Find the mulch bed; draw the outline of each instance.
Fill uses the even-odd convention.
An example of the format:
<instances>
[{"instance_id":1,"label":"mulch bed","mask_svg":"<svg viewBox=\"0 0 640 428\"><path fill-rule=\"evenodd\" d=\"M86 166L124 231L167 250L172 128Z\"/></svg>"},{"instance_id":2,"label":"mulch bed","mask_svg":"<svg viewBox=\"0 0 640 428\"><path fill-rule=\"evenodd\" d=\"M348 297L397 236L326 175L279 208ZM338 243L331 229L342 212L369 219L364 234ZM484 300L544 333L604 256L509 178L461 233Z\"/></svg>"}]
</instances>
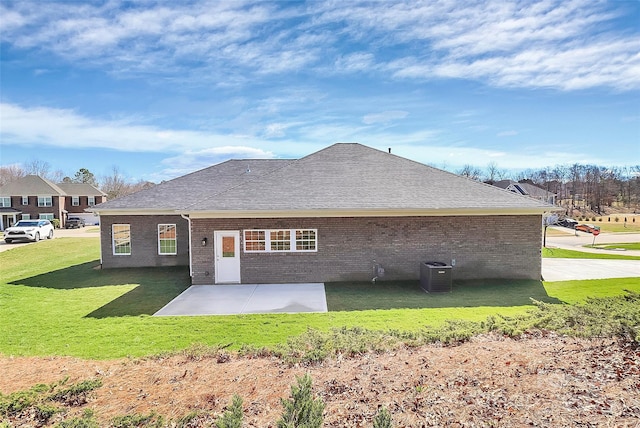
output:
<instances>
[{"instance_id":1,"label":"mulch bed","mask_svg":"<svg viewBox=\"0 0 640 428\"><path fill-rule=\"evenodd\" d=\"M325 427L371 427L373 418L380 406L386 406L392 414L395 427L451 426L456 427L494 426L597 426L640 427L640 350L636 344L608 339L589 340L561 337L551 333L534 332L517 339L491 335L478 336L468 342L453 346L432 345L389 352L331 359L320 364L291 367L274 358L266 357L249 358L223 354L200 358L185 354L161 358L129 359L98 361L61 357L41 358L0 356L0 391L5 394L29 388L38 383L52 383L69 376L69 383L98 378L103 381L103 386L94 391L85 405L69 408L66 416L79 415L87 408L91 408L102 426L107 426L112 417L128 414L146 414L153 411L175 421L192 411L202 412L189 426L209 426L230 402L233 394L238 393L244 400L245 427L273 427L282 412L281 398L288 398L296 377L308 373L312 376L315 393L325 401ZM17 426L36 426L26 416L11 421ZM59 421L62 416L57 414L49 423Z\"/></svg>"}]
</instances>

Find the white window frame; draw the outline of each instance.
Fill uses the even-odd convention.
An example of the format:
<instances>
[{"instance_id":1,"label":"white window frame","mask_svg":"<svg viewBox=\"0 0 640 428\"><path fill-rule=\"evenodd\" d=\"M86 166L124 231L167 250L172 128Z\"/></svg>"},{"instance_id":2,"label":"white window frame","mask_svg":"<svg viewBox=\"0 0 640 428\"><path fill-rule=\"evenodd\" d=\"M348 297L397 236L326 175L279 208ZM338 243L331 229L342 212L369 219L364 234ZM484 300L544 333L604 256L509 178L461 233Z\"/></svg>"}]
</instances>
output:
<instances>
[{"instance_id":1,"label":"white window frame","mask_svg":"<svg viewBox=\"0 0 640 428\"><path fill-rule=\"evenodd\" d=\"M88 206L95 206L95 196L88 196Z\"/></svg>"},{"instance_id":2,"label":"white window frame","mask_svg":"<svg viewBox=\"0 0 640 428\"><path fill-rule=\"evenodd\" d=\"M22 199L21 204L24 206L29 205L29 197L27 196L22 196Z\"/></svg>"},{"instance_id":3,"label":"white window frame","mask_svg":"<svg viewBox=\"0 0 640 428\"><path fill-rule=\"evenodd\" d=\"M21 214L21 220L31 220L31 214Z\"/></svg>"},{"instance_id":4,"label":"white window frame","mask_svg":"<svg viewBox=\"0 0 640 428\"><path fill-rule=\"evenodd\" d=\"M0 207L11 207L11 197L0 197Z\"/></svg>"},{"instance_id":5,"label":"white window frame","mask_svg":"<svg viewBox=\"0 0 640 428\"><path fill-rule=\"evenodd\" d=\"M40 213L39 215L39 219L42 220L48 220L50 221L54 219L54 214L52 213Z\"/></svg>"},{"instance_id":6,"label":"white window frame","mask_svg":"<svg viewBox=\"0 0 640 428\"><path fill-rule=\"evenodd\" d=\"M80 204L80 200L79 196L72 196L72 201L71 205L74 206L79 206Z\"/></svg>"},{"instance_id":7,"label":"white window frame","mask_svg":"<svg viewBox=\"0 0 640 428\"><path fill-rule=\"evenodd\" d=\"M317 229L304 228L306 229L247 229L243 230L243 249L245 253L309 253L318 251L318 234ZM247 249L247 243L251 246L257 244L264 249ZM278 236L286 236L288 233L288 240L273 239ZM313 249L299 249L300 246L310 246L313 242ZM298 238L299 231L307 239ZM252 234L252 239L248 239L248 234ZM257 233L263 237L256 237ZM312 239L309 235L313 235Z\"/></svg>"},{"instance_id":8,"label":"white window frame","mask_svg":"<svg viewBox=\"0 0 640 428\"><path fill-rule=\"evenodd\" d=\"M176 224L158 224L158 255L177 255L177 228ZM161 238L161 228L166 226L173 227L175 238ZM162 244L161 246L162 241L174 241L175 243L174 245L175 251L171 252L163 252L162 249Z\"/></svg>"},{"instance_id":9,"label":"white window frame","mask_svg":"<svg viewBox=\"0 0 640 428\"><path fill-rule=\"evenodd\" d=\"M52 207L53 205L53 197L51 196L38 196L38 207Z\"/></svg>"},{"instance_id":10,"label":"white window frame","mask_svg":"<svg viewBox=\"0 0 640 428\"><path fill-rule=\"evenodd\" d=\"M112 251L114 256L130 256L132 251L131 227L130 224L112 224ZM116 238L116 227L125 227L128 231L128 238ZM128 252L115 252L121 242L126 242L128 239Z\"/></svg>"}]
</instances>

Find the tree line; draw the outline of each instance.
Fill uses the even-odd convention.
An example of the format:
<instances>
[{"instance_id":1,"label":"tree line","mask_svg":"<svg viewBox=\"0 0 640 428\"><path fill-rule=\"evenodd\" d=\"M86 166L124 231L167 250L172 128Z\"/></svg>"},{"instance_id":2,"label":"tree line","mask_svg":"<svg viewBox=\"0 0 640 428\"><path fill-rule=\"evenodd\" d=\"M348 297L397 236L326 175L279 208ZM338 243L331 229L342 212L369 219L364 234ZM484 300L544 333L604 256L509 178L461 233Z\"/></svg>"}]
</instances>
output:
<instances>
[{"instance_id":1,"label":"tree line","mask_svg":"<svg viewBox=\"0 0 640 428\"><path fill-rule=\"evenodd\" d=\"M124 175L117 166L114 166L109 174L104 176L98 177L86 168L81 168L75 173L73 177L67 176L60 170L52 170L51 166L48 162L37 160L32 160L20 166L14 165L4 166L0 166L0 186L28 175L36 175L46 179L55 184L60 183L84 183L92 185L107 194L108 200L123 196L154 186L156 184L151 182L142 180L134 181L127 180Z\"/></svg>"},{"instance_id":2,"label":"tree line","mask_svg":"<svg viewBox=\"0 0 640 428\"><path fill-rule=\"evenodd\" d=\"M640 209L640 165L617 167L608 167L593 165L574 164L525 170L515 173L500 168L492 161L485 169L471 165L466 165L455 173L471 179L491 184L506 179L533 184L556 195L558 205L568 210L579 209L603 213L604 207L614 207L636 210ZM0 186L26 175L38 175L55 183L66 182L87 183L93 185L107 194L108 199L112 199L154 186L152 182L141 180L135 182L127 180L118 167L114 166L109 174L98 178L86 168L80 168L73 177L66 176L61 170L53 171L49 163L37 159L21 165L0 166Z\"/></svg>"},{"instance_id":3,"label":"tree line","mask_svg":"<svg viewBox=\"0 0 640 428\"><path fill-rule=\"evenodd\" d=\"M557 204L568 211L573 209L590 210L600 214L604 212L605 207L627 208L633 210L640 210L640 165L617 167L608 167L593 165L574 164L570 165L559 165L537 169L527 169L512 175L505 169L500 169L495 163L491 163L484 169L471 165L466 165L456 173L471 179L491 184L501 180L511 179L518 182L532 184L556 195Z\"/></svg>"}]
</instances>

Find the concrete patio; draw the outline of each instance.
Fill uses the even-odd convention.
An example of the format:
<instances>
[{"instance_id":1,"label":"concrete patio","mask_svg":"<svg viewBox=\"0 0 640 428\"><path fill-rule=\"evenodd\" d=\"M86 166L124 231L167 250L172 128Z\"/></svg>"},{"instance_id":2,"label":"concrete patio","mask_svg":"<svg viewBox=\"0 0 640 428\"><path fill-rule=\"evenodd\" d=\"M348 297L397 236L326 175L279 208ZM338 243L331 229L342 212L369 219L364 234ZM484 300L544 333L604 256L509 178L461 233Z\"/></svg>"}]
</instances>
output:
<instances>
[{"instance_id":1,"label":"concrete patio","mask_svg":"<svg viewBox=\"0 0 640 428\"><path fill-rule=\"evenodd\" d=\"M327 312L327 307L324 283L308 283L306 284L249 284L227 285L198 285L190 287L153 315L155 316L227 315L238 314L282 313Z\"/></svg>"}]
</instances>

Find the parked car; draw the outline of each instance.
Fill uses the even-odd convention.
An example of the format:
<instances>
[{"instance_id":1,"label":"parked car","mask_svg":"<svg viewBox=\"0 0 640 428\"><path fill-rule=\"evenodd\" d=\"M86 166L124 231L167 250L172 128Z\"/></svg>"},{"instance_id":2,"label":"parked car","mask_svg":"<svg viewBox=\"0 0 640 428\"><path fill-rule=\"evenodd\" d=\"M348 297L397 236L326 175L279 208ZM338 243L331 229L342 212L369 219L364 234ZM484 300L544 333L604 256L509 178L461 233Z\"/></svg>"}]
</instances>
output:
<instances>
[{"instance_id":1,"label":"parked car","mask_svg":"<svg viewBox=\"0 0 640 428\"><path fill-rule=\"evenodd\" d=\"M69 229L70 228L76 228L85 227L85 220L79 217L69 217L66 223L65 228Z\"/></svg>"},{"instance_id":2,"label":"parked car","mask_svg":"<svg viewBox=\"0 0 640 428\"><path fill-rule=\"evenodd\" d=\"M17 240L25 240L37 242L38 241L45 238L49 239L53 238L54 230L52 223L48 220L19 220L14 226L10 227L5 230L5 237L4 239L7 244Z\"/></svg>"},{"instance_id":3,"label":"parked car","mask_svg":"<svg viewBox=\"0 0 640 428\"><path fill-rule=\"evenodd\" d=\"M600 228L599 226L595 226L591 224L579 224L575 226L576 231L577 230L582 231L590 233L593 233L594 230L600 230Z\"/></svg>"},{"instance_id":4,"label":"parked car","mask_svg":"<svg viewBox=\"0 0 640 428\"><path fill-rule=\"evenodd\" d=\"M569 218L565 218L563 219L558 221L557 224L560 226L566 227L568 228L575 229L576 225L578 225L578 221Z\"/></svg>"}]
</instances>

